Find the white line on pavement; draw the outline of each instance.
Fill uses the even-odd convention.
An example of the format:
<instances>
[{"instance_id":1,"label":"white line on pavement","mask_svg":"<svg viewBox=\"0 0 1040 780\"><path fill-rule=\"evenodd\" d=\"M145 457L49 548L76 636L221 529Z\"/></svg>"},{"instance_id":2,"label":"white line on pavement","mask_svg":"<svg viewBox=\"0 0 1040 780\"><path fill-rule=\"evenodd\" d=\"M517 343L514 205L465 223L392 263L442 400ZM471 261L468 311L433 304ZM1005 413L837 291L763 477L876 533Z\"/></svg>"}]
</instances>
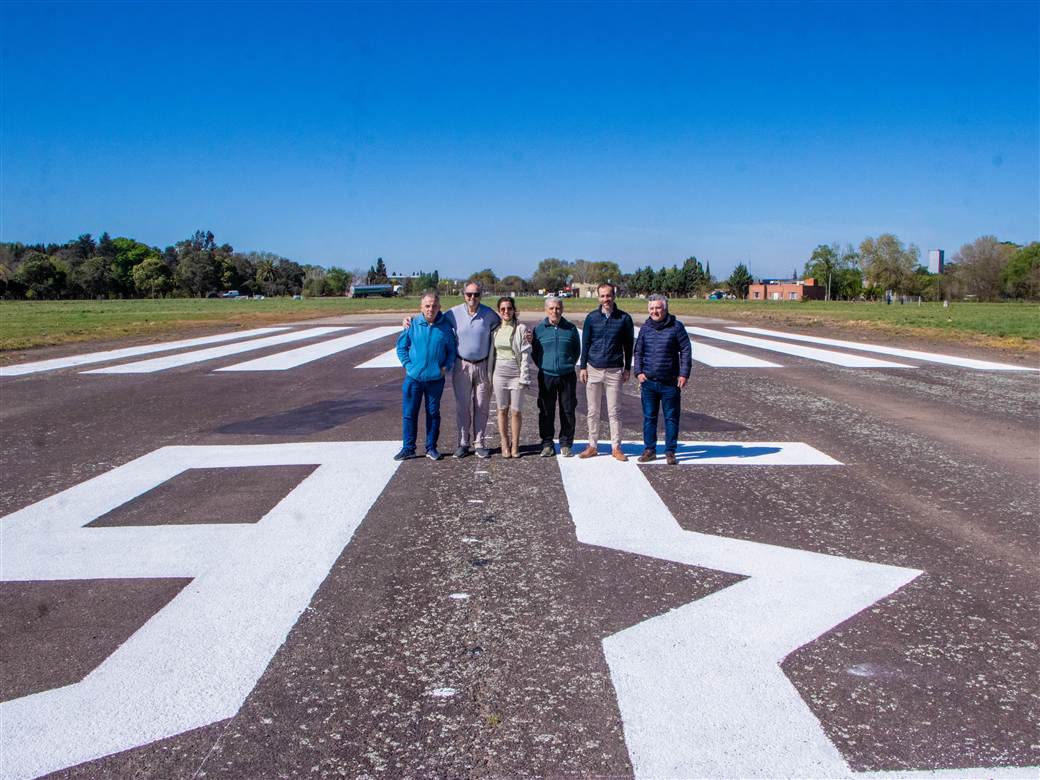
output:
<instances>
[{"instance_id":1,"label":"white line on pavement","mask_svg":"<svg viewBox=\"0 0 1040 780\"><path fill-rule=\"evenodd\" d=\"M858 368L915 368L911 365L855 355L848 355L843 353L756 338L722 331L711 330L699 327L688 327L687 330L692 334L714 339L736 343L840 366Z\"/></svg>"},{"instance_id":2,"label":"white line on pavement","mask_svg":"<svg viewBox=\"0 0 1040 780\"><path fill-rule=\"evenodd\" d=\"M148 373L210 360L245 352L321 336L348 329L343 327L321 327L294 331L251 341L246 343L229 345L125 364L82 372L86 374L125 374Z\"/></svg>"},{"instance_id":3,"label":"white line on pavement","mask_svg":"<svg viewBox=\"0 0 1040 780\"><path fill-rule=\"evenodd\" d=\"M1040 369L1033 367L973 359L943 354L835 339L782 332L752 327L742 327L730 326L731 330L781 338L796 341L826 345L874 353L896 356L949 365L992 371L1036 371Z\"/></svg>"},{"instance_id":4,"label":"white line on pavement","mask_svg":"<svg viewBox=\"0 0 1040 780\"><path fill-rule=\"evenodd\" d=\"M920 571L683 530L647 479L646 472L604 457L585 461L557 459L579 542L741 575L747 579L605 638L603 645L622 716L625 739L636 777L785 777L850 778L852 771L779 665L785 656L915 579Z\"/></svg>"},{"instance_id":5,"label":"white line on pavement","mask_svg":"<svg viewBox=\"0 0 1040 780\"><path fill-rule=\"evenodd\" d=\"M239 332L227 333L191 339L153 344L110 350L0 367L0 376L14 376L73 367L87 364L112 361L151 353L181 349L234 340L244 339L287 330L287 327L268 327Z\"/></svg>"},{"instance_id":6,"label":"white line on pavement","mask_svg":"<svg viewBox=\"0 0 1040 780\"><path fill-rule=\"evenodd\" d=\"M280 371L290 369L361 345L400 332L400 326L384 326L287 351L218 369L216 371Z\"/></svg>"},{"instance_id":7,"label":"white line on pavement","mask_svg":"<svg viewBox=\"0 0 1040 780\"><path fill-rule=\"evenodd\" d=\"M402 366L396 352L396 348L387 351L357 366L357 368L402 368Z\"/></svg>"},{"instance_id":8,"label":"white line on pavement","mask_svg":"<svg viewBox=\"0 0 1040 780\"><path fill-rule=\"evenodd\" d=\"M18 511L0 521L5 580L78 579L125 577L193 577L192 581L80 682L0 702L0 743L4 750L0 776L7 779L35 777L233 717L399 465L390 459L400 442L330 442L297 444L165 447ZM93 519L188 469L316 463L318 467L257 523L228 526L84 528Z\"/></svg>"},{"instance_id":9,"label":"white line on pavement","mask_svg":"<svg viewBox=\"0 0 1040 780\"><path fill-rule=\"evenodd\" d=\"M783 367L778 364L705 344L701 342L691 339L692 359L698 362L717 368L766 368ZM641 327L637 326L634 330L636 338L640 334Z\"/></svg>"}]
</instances>

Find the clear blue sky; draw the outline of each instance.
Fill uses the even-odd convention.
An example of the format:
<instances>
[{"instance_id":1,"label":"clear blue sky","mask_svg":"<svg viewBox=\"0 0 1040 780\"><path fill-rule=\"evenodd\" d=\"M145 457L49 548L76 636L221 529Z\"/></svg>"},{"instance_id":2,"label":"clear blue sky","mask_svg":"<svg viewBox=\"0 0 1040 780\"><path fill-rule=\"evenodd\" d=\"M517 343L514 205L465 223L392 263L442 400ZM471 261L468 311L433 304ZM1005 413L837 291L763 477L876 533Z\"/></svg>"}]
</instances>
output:
<instances>
[{"instance_id":1,"label":"clear blue sky","mask_svg":"<svg viewBox=\"0 0 1040 780\"><path fill-rule=\"evenodd\" d=\"M1036 3L815 3L530 4L6 3L0 5L2 103L0 241L63 242L83 232L130 236L162 248L205 228L240 250L269 250L306 263L366 268L382 255L391 270L461 275L490 265L499 274L530 274L543 257L617 261L625 271L677 262L694 253L720 277L744 260L756 276L781 276L801 268L815 245L893 232L906 242L953 252L983 234L1022 243L1040 238L1040 51L1040 5Z\"/></svg>"}]
</instances>

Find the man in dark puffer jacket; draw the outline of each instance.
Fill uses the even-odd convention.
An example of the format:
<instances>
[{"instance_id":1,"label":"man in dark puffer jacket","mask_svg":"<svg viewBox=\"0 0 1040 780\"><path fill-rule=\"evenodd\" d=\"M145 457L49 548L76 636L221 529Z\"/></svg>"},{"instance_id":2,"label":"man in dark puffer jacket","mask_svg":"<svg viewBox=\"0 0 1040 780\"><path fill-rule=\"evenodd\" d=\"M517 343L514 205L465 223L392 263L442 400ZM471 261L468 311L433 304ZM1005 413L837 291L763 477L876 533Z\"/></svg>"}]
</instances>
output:
<instances>
[{"instance_id":1,"label":"man in dark puffer jacket","mask_svg":"<svg viewBox=\"0 0 1040 780\"><path fill-rule=\"evenodd\" d=\"M634 350L633 370L640 384L644 420L643 424L644 450L637 461L648 462L656 459L657 428L659 408L663 409L665 429L665 454L668 465L675 465L681 406L681 391L688 382L692 365L692 349L690 339L684 325L667 311L667 297L655 294L648 297L649 317L641 328Z\"/></svg>"}]
</instances>

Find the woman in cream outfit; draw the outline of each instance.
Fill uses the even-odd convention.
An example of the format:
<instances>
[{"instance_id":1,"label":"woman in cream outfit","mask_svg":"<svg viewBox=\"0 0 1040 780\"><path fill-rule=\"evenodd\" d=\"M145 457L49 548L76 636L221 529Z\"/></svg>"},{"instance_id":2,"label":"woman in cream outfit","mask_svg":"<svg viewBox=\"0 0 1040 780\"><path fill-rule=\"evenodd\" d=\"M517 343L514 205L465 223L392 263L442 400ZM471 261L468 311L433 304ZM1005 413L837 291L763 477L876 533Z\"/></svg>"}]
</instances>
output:
<instances>
[{"instance_id":1,"label":"woman in cream outfit","mask_svg":"<svg viewBox=\"0 0 1040 780\"><path fill-rule=\"evenodd\" d=\"M529 386L531 373L531 347L528 327L518 321L515 300L509 296L498 299L497 310L502 322L492 333L492 348L490 352L490 367L494 394L498 411L498 424L501 440L501 454L503 458L519 457L519 440L522 421L522 403L524 390Z\"/></svg>"}]
</instances>

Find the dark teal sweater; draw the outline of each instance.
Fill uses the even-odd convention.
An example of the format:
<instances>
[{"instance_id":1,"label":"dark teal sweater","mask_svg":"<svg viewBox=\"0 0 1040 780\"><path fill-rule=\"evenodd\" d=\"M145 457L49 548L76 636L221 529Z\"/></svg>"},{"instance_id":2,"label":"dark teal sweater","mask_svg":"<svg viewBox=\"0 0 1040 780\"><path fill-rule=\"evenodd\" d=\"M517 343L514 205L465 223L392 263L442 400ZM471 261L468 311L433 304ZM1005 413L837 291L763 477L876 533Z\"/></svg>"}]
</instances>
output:
<instances>
[{"instance_id":1,"label":"dark teal sweater","mask_svg":"<svg viewBox=\"0 0 1040 780\"><path fill-rule=\"evenodd\" d=\"M581 352L581 341L579 332L575 325L562 317L559 325L552 325L546 317L534 330L534 340L532 346L532 358L541 371L548 375L559 376L573 373Z\"/></svg>"}]
</instances>

